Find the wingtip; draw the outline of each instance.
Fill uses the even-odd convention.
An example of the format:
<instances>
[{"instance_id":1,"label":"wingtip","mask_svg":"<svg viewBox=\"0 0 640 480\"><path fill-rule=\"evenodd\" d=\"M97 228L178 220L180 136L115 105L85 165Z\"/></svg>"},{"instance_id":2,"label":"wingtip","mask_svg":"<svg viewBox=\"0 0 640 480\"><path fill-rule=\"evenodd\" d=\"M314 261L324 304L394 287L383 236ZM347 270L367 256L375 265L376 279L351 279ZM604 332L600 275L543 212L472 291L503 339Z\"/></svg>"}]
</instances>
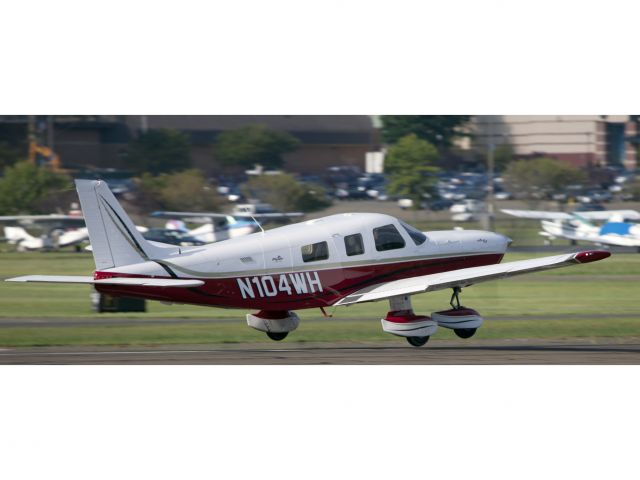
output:
<instances>
[{"instance_id":1,"label":"wingtip","mask_svg":"<svg viewBox=\"0 0 640 480\"><path fill-rule=\"evenodd\" d=\"M611 256L611 254L609 251L599 250L592 250L590 251L585 251L575 254L574 259L579 263L589 263L607 258Z\"/></svg>"}]
</instances>

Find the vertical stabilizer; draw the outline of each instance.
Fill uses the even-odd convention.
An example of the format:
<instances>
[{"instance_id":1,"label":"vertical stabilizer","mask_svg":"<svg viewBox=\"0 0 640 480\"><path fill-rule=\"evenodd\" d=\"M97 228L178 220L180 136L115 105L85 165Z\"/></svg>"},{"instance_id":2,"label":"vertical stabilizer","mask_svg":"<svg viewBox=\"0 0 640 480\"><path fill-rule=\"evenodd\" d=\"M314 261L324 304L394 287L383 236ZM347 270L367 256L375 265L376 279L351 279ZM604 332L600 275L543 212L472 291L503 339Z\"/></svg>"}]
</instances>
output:
<instances>
[{"instance_id":1,"label":"vertical stabilizer","mask_svg":"<svg viewBox=\"0 0 640 480\"><path fill-rule=\"evenodd\" d=\"M167 255L166 249L152 245L143 238L111 192L105 182L100 180L75 180L76 185L91 243L96 269L100 270L143 262L156 258L161 258Z\"/></svg>"}]
</instances>

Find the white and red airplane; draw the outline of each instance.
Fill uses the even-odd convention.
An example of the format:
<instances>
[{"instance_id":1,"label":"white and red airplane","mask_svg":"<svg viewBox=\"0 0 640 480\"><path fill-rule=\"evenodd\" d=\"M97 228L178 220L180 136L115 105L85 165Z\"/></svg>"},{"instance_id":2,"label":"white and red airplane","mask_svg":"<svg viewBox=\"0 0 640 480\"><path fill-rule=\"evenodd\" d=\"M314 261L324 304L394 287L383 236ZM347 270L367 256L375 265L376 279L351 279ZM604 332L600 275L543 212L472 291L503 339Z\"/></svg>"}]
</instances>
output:
<instances>
[{"instance_id":1,"label":"white and red airplane","mask_svg":"<svg viewBox=\"0 0 640 480\"><path fill-rule=\"evenodd\" d=\"M267 334L272 340L282 340L300 324L295 310L347 305L389 299L390 310L381 322L384 331L407 339L412 346L423 346L439 327L452 328L459 337L470 338L484 320L475 310L459 306L458 295L462 288L485 281L509 277L520 274L597 261L610 256L607 251L587 251L500 264L510 242L506 236L484 231L438 231L423 233L391 216L371 213L360 213L333 215L203 246L179 247L147 241L140 234L103 181L77 180L76 184L93 248L96 270L93 276L27 276L8 279L17 282L41 282L93 284L98 291L113 295L131 296L168 302L259 310L246 316L248 325ZM452 288L451 309L433 313L430 317L413 313L410 297L415 294Z\"/></svg>"}]
</instances>

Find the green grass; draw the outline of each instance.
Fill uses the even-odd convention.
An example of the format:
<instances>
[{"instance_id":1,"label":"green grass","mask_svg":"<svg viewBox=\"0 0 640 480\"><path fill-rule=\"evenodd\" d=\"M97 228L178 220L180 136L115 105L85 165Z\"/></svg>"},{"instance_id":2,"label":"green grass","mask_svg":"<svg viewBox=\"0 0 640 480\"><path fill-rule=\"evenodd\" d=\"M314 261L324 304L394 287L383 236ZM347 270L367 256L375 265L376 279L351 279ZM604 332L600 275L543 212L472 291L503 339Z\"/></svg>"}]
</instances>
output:
<instances>
[{"instance_id":1,"label":"green grass","mask_svg":"<svg viewBox=\"0 0 640 480\"><path fill-rule=\"evenodd\" d=\"M0 345L14 347L72 345L150 345L179 344L254 343L269 342L263 333L248 328L241 318L235 323L203 324L190 323L166 325L89 326L76 327L0 328ZM531 338L622 337L640 337L638 319L603 318L583 320L488 320L473 338L482 339ZM311 320L301 324L298 330L292 333L286 341L299 343L312 342L369 342L400 341L397 337L382 333L378 319L332 321ZM444 340L458 338L449 330L440 328L434 338Z\"/></svg>"},{"instance_id":2,"label":"green grass","mask_svg":"<svg viewBox=\"0 0 640 480\"><path fill-rule=\"evenodd\" d=\"M488 321L477 334L477 338L545 338L612 336L640 336L640 254L618 254L604 261L529 275L503 281L490 282L465 289L462 295L463 303L480 311ZM185 319L184 324L160 325L130 325L62 327L0 327L0 346L52 345L174 344L183 343L264 342L265 335L246 327L244 320L245 311L181 305L171 306L149 301L147 313L97 314L90 310L88 286L0 283L0 317L15 318L38 317L85 318L135 318L156 317ZM382 341L395 339L381 332L379 321L388 308L386 301L336 309L334 319L322 320L318 310L305 310L298 312L303 320L299 330L291 335L291 340L301 342L324 341ZM0 254L0 278L31 274L54 274L87 275L94 269L91 255L68 253ZM447 308L450 294L447 290L413 297L415 312L426 313ZM238 318L237 322L206 324L189 323L188 318ZM538 256L530 254L509 254L505 261L516 260ZM527 316L546 317L529 320L506 320L499 317L523 317ZM450 331L441 328L436 338L454 338ZM574 315L571 319L561 318L566 314Z\"/></svg>"}]
</instances>

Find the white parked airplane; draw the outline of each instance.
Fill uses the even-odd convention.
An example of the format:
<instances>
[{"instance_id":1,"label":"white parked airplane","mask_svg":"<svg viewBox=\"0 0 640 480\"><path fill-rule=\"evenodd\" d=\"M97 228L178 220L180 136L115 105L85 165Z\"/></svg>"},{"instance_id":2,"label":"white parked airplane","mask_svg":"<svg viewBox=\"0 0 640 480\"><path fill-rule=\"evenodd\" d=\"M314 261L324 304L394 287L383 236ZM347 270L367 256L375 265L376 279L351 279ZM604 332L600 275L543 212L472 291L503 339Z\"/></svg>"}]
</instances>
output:
<instances>
[{"instance_id":1,"label":"white parked airplane","mask_svg":"<svg viewBox=\"0 0 640 480\"><path fill-rule=\"evenodd\" d=\"M556 212L525 210L518 210L502 209L504 213L520 218L534 219L541 220L542 230L540 234L552 241L559 237L573 241L585 241L605 245L623 246L640 248L640 225L625 220L640 220L640 213L633 210L590 211L569 213L565 212ZM606 221L601 225L596 225L592 221Z\"/></svg>"},{"instance_id":2,"label":"white parked airplane","mask_svg":"<svg viewBox=\"0 0 640 480\"><path fill-rule=\"evenodd\" d=\"M271 212L267 213L238 213L231 215L216 213L182 212L159 211L151 213L152 217L172 219L166 223L166 228L180 230L205 243L210 243L239 237L260 231L260 225L256 222L263 221L297 218L304 215L298 212L284 213ZM184 221L191 223L203 224L195 229L186 228Z\"/></svg>"},{"instance_id":3,"label":"white parked airplane","mask_svg":"<svg viewBox=\"0 0 640 480\"><path fill-rule=\"evenodd\" d=\"M282 340L300 324L295 310L347 305L384 300L389 300L390 310L381 322L384 331L405 338L413 346L423 346L439 327L451 328L459 337L470 338L484 321L475 310L460 306L458 298L462 288L485 281L506 278L525 273L587 263L607 258L611 253L604 251L587 251L504 263L500 263L510 242L506 236L484 231L437 231L423 233L391 216L372 213L360 213L333 215L203 246L179 247L148 242L139 233L104 182L78 179L76 183L91 240L96 269L92 276L57 276L33 275L8 279L14 282L88 283L103 293L171 302L259 310L246 316L248 325L267 334L272 340ZM411 304L411 295L451 288L451 309L435 312L430 316L414 314Z\"/></svg>"},{"instance_id":4,"label":"white parked airplane","mask_svg":"<svg viewBox=\"0 0 640 480\"><path fill-rule=\"evenodd\" d=\"M10 224L4 227L4 237L11 244L15 244L19 251L39 250L64 247L77 245L88 240L89 236L82 216L53 214L49 215L24 215L0 216L0 222ZM34 225L44 233L37 237L28 233L24 226Z\"/></svg>"}]
</instances>

